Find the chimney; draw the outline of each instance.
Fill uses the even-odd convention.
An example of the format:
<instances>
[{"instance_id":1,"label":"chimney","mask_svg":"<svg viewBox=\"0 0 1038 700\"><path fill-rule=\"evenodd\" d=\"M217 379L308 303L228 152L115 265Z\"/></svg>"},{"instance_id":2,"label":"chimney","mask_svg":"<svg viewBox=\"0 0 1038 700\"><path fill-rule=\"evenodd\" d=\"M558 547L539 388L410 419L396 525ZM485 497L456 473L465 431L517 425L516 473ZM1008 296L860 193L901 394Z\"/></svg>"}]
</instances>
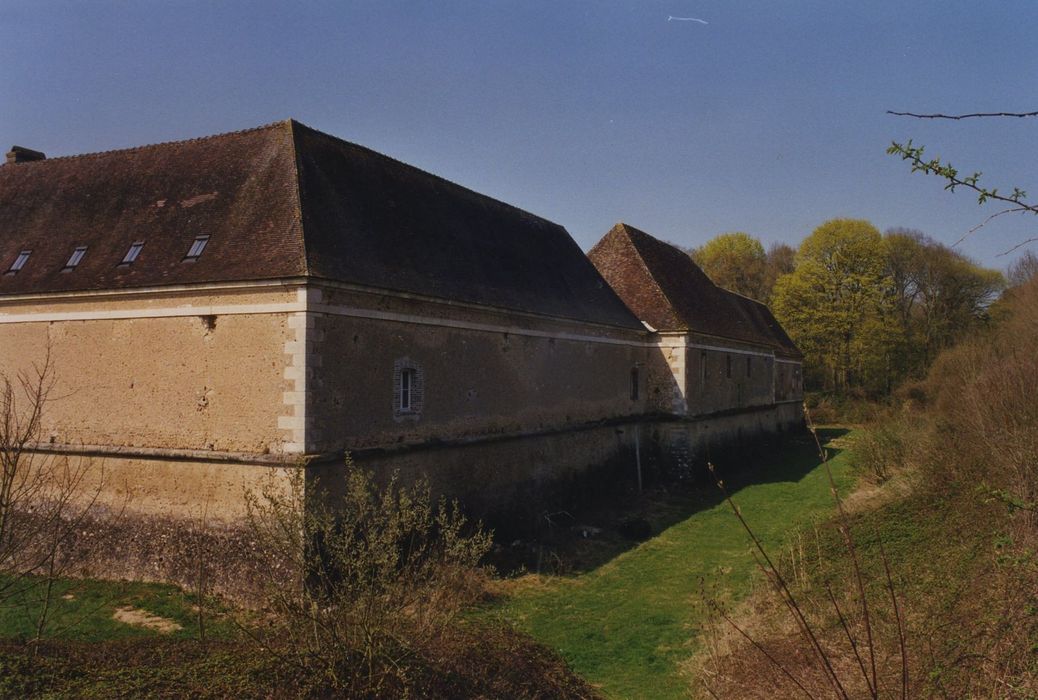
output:
<instances>
[{"instance_id":1,"label":"chimney","mask_svg":"<svg viewBox=\"0 0 1038 700\"><path fill-rule=\"evenodd\" d=\"M46 158L45 153L15 145L11 149L6 155L6 160L7 164L21 163L26 162L43 160Z\"/></svg>"}]
</instances>

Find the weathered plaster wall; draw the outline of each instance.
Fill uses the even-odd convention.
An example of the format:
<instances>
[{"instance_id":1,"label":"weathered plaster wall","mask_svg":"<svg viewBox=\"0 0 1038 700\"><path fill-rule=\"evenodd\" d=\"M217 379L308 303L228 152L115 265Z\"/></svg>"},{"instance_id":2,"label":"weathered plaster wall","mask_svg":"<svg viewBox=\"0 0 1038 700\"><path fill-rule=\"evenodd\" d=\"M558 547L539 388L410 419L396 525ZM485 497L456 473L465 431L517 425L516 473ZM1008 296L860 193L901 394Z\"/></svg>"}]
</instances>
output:
<instances>
[{"instance_id":1,"label":"weathered plaster wall","mask_svg":"<svg viewBox=\"0 0 1038 700\"><path fill-rule=\"evenodd\" d=\"M86 454L72 450L46 449L33 457L31 468L46 475L69 473L81 475L74 500L77 505L90 503L120 518L152 517L173 518L189 521L232 524L246 517L246 493L258 495L267 492L283 497L289 495L291 477L300 467L270 463L253 463L196 459L146 458L91 452Z\"/></svg>"},{"instance_id":2,"label":"weathered plaster wall","mask_svg":"<svg viewBox=\"0 0 1038 700\"><path fill-rule=\"evenodd\" d=\"M284 346L296 336L288 321L292 314L267 311L297 300L296 292L287 289L120 297L81 297L0 303L0 371L10 376L42 361L49 351L55 383L44 412L44 439L56 444L136 447L276 454L291 437L277 422L281 414L291 409L284 407L284 392L293 387L284 370L292 361Z\"/></svg>"},{"instance_id":3,"label":"weathered plaster wall","mask_svg":"<svg viewBox=\"0 0 1038 700\"><path fill-rule=\"evenodd\" d=\"M773 402L775 361L772 353L759 347L717 339L690 335L687 353L687 391L690 415L702 415L739 408L762 406Z\"/></svg>"},{"instance_id":4,"label":"weathered plaster wall","mask_svg":"<svg viewBox=\"0 0 1038 700\"><path fill-rule=\"evenodd\" d=\"M801 363L775 356L771 348L691 333L673 332L654 335L658 349L648 361L653 389L652 412L686 416L703 416L745 408L754 408L792 400L802 400L802 384L799 378Z\"/></svg>"},{"instance_id":5,"label":"weathered plaster wall","mask_svg":"<svg viewBox=\"0 0 1038 700\"><path fill-rule=\"evenodd\" d=\"M641 332L394 297L327 289L314 305L316 366L312 370L311 396L307 407L317 451L347 447L351 449L551 430L646 413L650 404L647 362L652 355ZM420 409L406 415L394 409L399 400L397 378L401 365L416 368L420 382ZM632 370L638 371L638 397L632 399Z\"/></svg>"}]
</instances>

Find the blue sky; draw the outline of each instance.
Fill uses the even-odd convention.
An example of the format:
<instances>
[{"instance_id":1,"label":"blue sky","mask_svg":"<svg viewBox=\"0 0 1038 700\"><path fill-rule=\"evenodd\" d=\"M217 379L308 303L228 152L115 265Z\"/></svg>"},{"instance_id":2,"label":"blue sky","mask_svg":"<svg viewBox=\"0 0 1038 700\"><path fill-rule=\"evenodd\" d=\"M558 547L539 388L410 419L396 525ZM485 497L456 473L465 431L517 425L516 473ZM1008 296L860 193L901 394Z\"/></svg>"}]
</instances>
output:
<instances>
[{"instance_id":1,"label":"blue sky","mask_svg":"<svg viewBox=\"0 0 1038 700\"><path fill-rule=\"evenodd\" d=\"M979 206L967 192L947 194L936 179L910 174L905 164L883 152L891 140L912 138L966 171L983 170L990 185L1038 192L1038 119L926 122L885 115L887 109L945 113L1036 110L1038 2L700 2L691 0L456 2L151 2L64 2L0 0L0 146L19 144L60 156L238 130L289 117L382 152L561 223L586 250L618 219L685 246L697 245L724 231L744 230L768 242L797 243L827 218L845 216L869 219L880 228L914 227L950 244L996 209ZM995 220L959 247L990 266L1004 267L1010 259L997 254L1038 232L1038 220L1017 216ZM700 18L708 23L667 21L670 15Z\"/></svg>"}]
</instances>

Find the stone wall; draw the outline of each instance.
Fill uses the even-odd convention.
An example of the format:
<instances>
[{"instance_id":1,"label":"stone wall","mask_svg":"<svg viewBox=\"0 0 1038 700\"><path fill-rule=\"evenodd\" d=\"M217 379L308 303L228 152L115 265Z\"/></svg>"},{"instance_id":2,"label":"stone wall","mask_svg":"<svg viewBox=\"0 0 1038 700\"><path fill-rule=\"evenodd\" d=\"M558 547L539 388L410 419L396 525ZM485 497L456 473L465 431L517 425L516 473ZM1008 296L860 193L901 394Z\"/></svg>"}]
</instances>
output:
<instances>
[{"instance_id":1,"label":"stone wall","mask_svg":"<svg viewBox=\"0 0 1038 700\"><path fill-rule=\"evenodd\" d=\"M734 409L754 407L771 404L774 400L775 357L770 350L746 344L693 335L689 337L688 357L687 388L689 400L689 414L694 415L705 415Z\"/></svg>"},{"instance_id":2,"label":"stone wall","mask_svg":"<svg viewBox=\"0 0 1038 700\"><path fill-rule=\"evenodd\" d=\"M659 348L657 352L666 368L657 374L658 386L655 391L661 398L657 405L660 412L681 416L709 416L716 413L769 406L783 401L802 400L801 386L798 382L800 363L776 357L771 348L692 333L662 333L657 336Z\"/></svg>"},{"instance_id":3,"label":"stone wall","mask_svg":"<svg viewBox=\"0 0 1038 700\"><path fill-rule=\"evenodd\" d=\"M571 491L585 488L583 482L588 479L624 479L633 485L637 479L636 445L642 450L643 469L648 470L655 457L646 427L632 421L611 423L582 429L503 438L489 438L470 443L355 452L350 456L360 466L374 469L383 481L396 472L407 483L423 477L430 483L434 496L457 498L471 515L487 520L499 529L503 526L520 530L552 508L581 495ZM337 460L310 467L322 487L335 491L342 468L341 462Z\"/></svg>"},{"instance_id":4,"label":"stone wall","mask_svg":"<svg viewBox=\"0 0 1038 700\"><path fill-rule=\"evenodd\" d=\"M249 288L175 290L0 301L0 371L11 376L50 355L55 381L44 419L42 458L89 464L83 497L97 494L95 524L111 523L107 536L83 531L84 574L190 582L192 555L202 547L223 567L216 586L233 594L235 578L256 570L252 536L244 526L246 492L287 492L294 469L306 463L307 475L333 487L344 447L384 478L397 471L405 481L427 476L436 493L460 498L472 514L518 532L533 526L546 511L614 483L636 483L639 462L646 475L660 471L677 472L717 450L801 425L798 364L777 361L756 347L686 334L653 336L641 331L338 286L270 283Z\"/></svg>"},{"instance_id":5,"label":"stone wall","mask_svg":"<svg viewBox=\"0 0 1038 700\"><path fill-rule=\"evenodd\" d=\"M354 450L495 436L510 436L578 427L594 422L642 415L648 411L650 391L647 363L653 351L642 332L387 295L363 294L346 290L324 289L320 301L314 304L314 362L307 406L312 452L346 448ZM401 371L413 371L409 408L401 411Z\"/></svg>"},{"instance_id":6,"label":"stone wall","mask_svg":"<svg viewBox=\"0 0 1038 700\"><path fill-rule=\"evenodd\" d=\"M670 471L676 478L686 478L695 475L707 461L718 461L727 451L741 451L751 446L756 442L784 434L804 430L804 423L802 403L797 400L783 403L680 420L664 421L657 423L655 432L665 469Z\"/></svg>"},{"instance_id":7,"label":"stone wall","mask_svg":"<svg viewBox=\"0 0 1038 700\"><path fill-rule=\"evenodd\" d=\"M0 301L0 372L12 377L42 362L49 354L54 382L46 408L43 439L50 444L72 446L109 446L263 454L278 453L289 436L278 424L287 388L285 345L295 334L288 326L289 314L270 311L294 303L295 291L262 289L255 291L197 292L108 297L73 296L60 300Z\"/></svg>"}]
</instances>

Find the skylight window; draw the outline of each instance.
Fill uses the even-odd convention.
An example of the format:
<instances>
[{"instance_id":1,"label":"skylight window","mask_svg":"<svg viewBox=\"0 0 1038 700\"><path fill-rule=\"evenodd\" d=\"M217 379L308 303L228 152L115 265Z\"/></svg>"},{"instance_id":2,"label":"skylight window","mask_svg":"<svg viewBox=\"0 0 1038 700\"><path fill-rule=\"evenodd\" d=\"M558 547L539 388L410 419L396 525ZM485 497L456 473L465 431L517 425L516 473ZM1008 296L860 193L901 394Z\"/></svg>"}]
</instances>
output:
<instances>
[{"instance_id":1,"label":"skylight window","mask_svg":"<svg viewBox=\"0 0 1038 700\"><path fill-rule=\"evenodd\" d=\"M120 264L121 265L128 265L134 262L138 257L144 245L144 241L137 241L132 244Z\"/></svg>"},{"instance_id":2,"label":"skylight window","mask_svg":"<svg viewBox=\"0 0 1038 700\"><path fill-rule=\"evenodd\" d=\"M70 271L76 268L82 259L87 249L87 246L77 246L62 270L64 272Z\"/></svg>"},{"instance_id":3,"label":"skylight window","mask_svg":"<svg viewBox=\"0 0 1038 700\"><path fill-rule=\"evenodd\" d=\"M32 252L31 250L22 250L19 254L8 270L6 274L13 274L18 272L24 267Z\"/></svg>"},{"instance_id":4,"label":"skylight window","mask_svg":"<svg viewBox=\"0 0 1038 700\"><path fill-rule=\"evenodd\" d=\"M205 234L196 236L187 254L184 259L184 262L197 260L204 250L210 237L209 235Z\"/></svg>"}]
</instances>

